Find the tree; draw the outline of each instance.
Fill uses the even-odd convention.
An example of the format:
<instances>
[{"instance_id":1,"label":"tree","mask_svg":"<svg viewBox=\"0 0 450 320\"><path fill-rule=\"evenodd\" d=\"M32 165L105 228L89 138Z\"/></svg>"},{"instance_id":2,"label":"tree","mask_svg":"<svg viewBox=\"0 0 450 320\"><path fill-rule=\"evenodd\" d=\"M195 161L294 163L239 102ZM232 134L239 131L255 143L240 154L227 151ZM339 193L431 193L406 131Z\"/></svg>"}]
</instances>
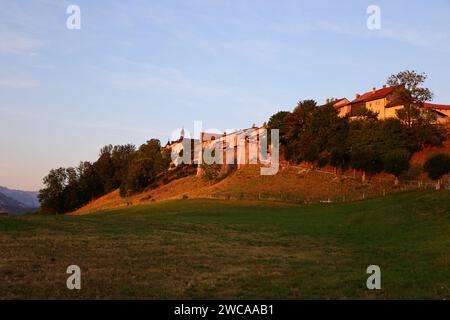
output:
<instances>
[{"instance_id":1,"label":"tree","mask_svg":"<svg viewBox=\"0 0 450 320\"><path fill-rule=\"evenodd\" d=\"M268 128L269 130L274 129L278 129L279 131L280 144L284 145L286 144L286 133L287 129L286 122L286 118L290 113L291 112L284 111L280 111L271 116L268 122Z\"/></svg>"},{"instance_id":2,"label":"tree","mask_svg":"<svg viewBox=\"0 0 450 320\"><path fill-rule=\"evenodd\" d=\"M340 118L338 115L338 111L331 105L327 105L315 109L313 112L313 116L311 124L311 132L314 137L314 141L317 146L319 154L325 151L329 151L333 148L339 147L344 144L348 134L349 123L348 118Z\"/></svg>"},{"instance_id":3,"label":"tree","mask_svg":"<svg viewBox=\"0 0 450 320\"><path fill-rule=\"evenodd\" d=\"M60 213L63 213L71 211L79 207L83 203L83 199L81 197L81 189L79 183L79 176L76 168L70 167L65 169L67 178L65 187L63 191L62 196L63 209L61 209Z\"/></svg>"},{"instance_id":4,"label":"tree","mask_svg":"<svg viewBox=\"0 0 450 320\"><path fill-rule=\"evenodd\" d=\"M396 112L399 120L404 124L408 126L409 130L410 140L415 142L417 147L417 151L428 145L435 146L440 146L445 139L444 130L441 126L436 123L436 115L432 109L424 109L423 106L424 101L419 100L415 98L413 93L401 85L394 92L393 100L390 102L392 106L401 105L404 107ZM421 100L424 97L420 97Z\"/></svg>"},{"instance_id":5,"label":"tree","mask_svg":"<svg viewBox=\"0 0 450 320\"><path fill-rule=\"evenodd\" d=\"M171 148L167 148L162 151L162 166L163 170L168 169L170 166L171 161L172 163L172 156L171 158L172 153L172 149Z\"/></svg>"},{"instance_id":6,"label":"tree","mask_svg":"<svg viewBox=\"0 0 450 320\"><path fill-rule=\"evenodd\" d=\"M366 108L366 106L364 106L362 107L357 109L352 115L356 117L365 120L378 120L378 113L373 111Z\"/></svg>"},{"instance_id":7,"label":"tree","mask_svg":"<svg viewBox=\"0 0 450 320\"><path fill-rule=\"evenodd\" d=\"M436 189L440 189L441 181L443 176L450 173L450 154L439 153L431 157L425 162L424 167L425 171L432 180L437 181ZM450 181L449 186L450 188Z\"/></svg>"},{"instance_id":8,"label":"tree","mask_svg":"<svg viewBox=\"0 0 450 320\"><path fill-rule=\"evenodd\" d=\"M48 213L61 213L65 212L65 205L63 197L63 193L65 189L67 182L67 174L65 168L60 168L58 169L52 169L49 173L43 180L45 187L39 191L38 197L41 204L41 211Z\"/></svg>"},{"instance_id":9,"label":"tree","mask_svg":"<svg viewBox=\"0 0 450 320\"><path fill-rule=\"evenodd\" d=\"M302 161L313 161L317 159L318 153L315 145L314 144L313 134L311 130L312 128L312 121L314 114L314 112L317 108L317 103L313 100L304 100L299 102L297 106L292 113L288 114L285 119L286 129L286 133L285 137L286 143L286 150L285 155L287 160L291 160L298 163Z\"/></svg>"},{"instance_id":10,"label":"tree","mask_svg":"<svg viewBox=\"0 0 450 320\"><path fill-rule=\"evenodd\" d=\"M414 143L412 143L406 126L402 125L398 119L389 119L385 120L363 120L352 122L350 124L348 143L351 149L350 163L353 168L362 170L370 174L379 172L383 170L393 174L397 177L408 168L410 156L415 149Z\"/></svg>"},{"instance_id":11,"label":"tree","mask_svg":"<svg viewBox=\"0 0 450 320\"><path fill-rule=\"evenodd\" d=\"M121 194L124 195L131 193L141 192L153 182L158 174L164 169L163 156L162 158L160 141L156 139L150 139L145 145L141 145L137 153L133 158L127 171L127 174L121 186Z\"/></svg>"},{"instance_id":12,"label":"tree","mask_svg":"<svg viewBox=\"0 0 450 320\"><path fill-rule=\"evenodd\" d=\"M348 169L348 168L350 164L350 155L348 146L346 145L346 141L345 141L340 144L330 149L330 164L335 167L344 170Z\"/></svg>"},{"instance_id":13,"label":"tree","mask_svg":"<svg viewBox=\"0 0 450 320\"><path fill-rule=\"evenodd\" d=\"M409 169L410 165L410 160L411 154L405 149L395 149L390 151L389 151L382 156L383 167L385 171L392 174L396 177L395 184L397 185L399 182L398 177L404 172Z\"/></svg>"},{"instance_id":14,"label":"tree","mask_svg":"<svg viewBox=\"0 0 450 320\"><path fill-rule=\"evenodd\" d=\"M286 138L291 141L298 139L301 135L303 133L310 129L314 111L317 107L317 103L313 100L304 100L299 102L297 106L292 113L288 114L285 119L286 129Z\"/></svg>"},{"instance_id":15,"label":"tree","mask_svg":"<svg viewBox=\"0 0 450 320\"><path fill-rule=\"evenodd\" d=\"M104 187L100 178L94 166L91 162L85 161L80 163L77 169L78 175L79 197L82 202L78 205L83 205L104 194L105 194Z\"/></svg>"},{"instance_id":16,"label":"tree","mask_svg":"<svg viewBox=\"0 0 450 320\"><path fill-rule=\"evenodd\" d=\"M416 151L421 151L424 147L429 146L440 147L447 138L446 136L445 127L435 124L436 125L424 124L418 124L411 129L410 134L410 139L416 147Z\"/></svg>"},{"instance_id":17,"label":"tree","mask_svg":"<svg viewBox=\"0 0 450 320\"><path fill-rule=\"evenodd\" d=\"M422 102L431 101L433 98L433 94L430 89L421 87L421 86L426 80L428 76L424 73L419 73L415 71L406 70L390 76L387 81L387 84L391 86L401 86L405 88L410 93L413 100Z\"/></svg>"},{"instance_id":18,"label":"tree","mask_svg":"<svg viewBox=\"0 0 450 320\"><path fill-rule=\"evenodd\" d=\"M364 182L366 179L366 174L372 175L380 172L383 170L383 166L381 158L378 152L375 151L373 147L369 146L362 146L353 148L351 155L351 161L350 159L351 166L355 169L362 170L363 174L362 181Z\"/></svg>"},{"instance_id":19,"label":"tree","mask_svg":"<svg viewBox=\"0 0 450 320\"><path fill-rule=\"evenodd\" d=\"M113 147L111 154L111 159L114 170L114 182L113 187L115 189L119 187L127 172L128 167L131 161L136 153L136 149L135 145L129 144L124 145L118 145Z\"/></svg>"},{"instance_id":20,"label":"tree","mask_svg":"<svg viewBox=\"0 0 450 320\"><path fill-rule=\"evenodd\" d=\"M100 151L99 157L95 164L95 168L101 180L104 187L104 192L109 192L113 190L117 185L115 174L115 169L114 164L112 158L112 152L114 147L112 145L108 145L103 147Z\"/></svg>"},{"instance_id":21,"label":"tree","mask_svg":"<svg viewBox=\"0 0 450 320\"><path fill-rule=\"evenodd\" d=\"M80 162L79 167L61 168L52 171L44 178L45 189L40 190L39 197L41 201L43 212L54 213L64 213L76 210L90 201L120 187L122 196L128 191L133 192L139 192L153 183L159 174L167 170L170 162L170 150L161 150L160 140L152 139L140 147L138 152L133 144L111 146L107 145L101 149L98 160L93 164L89 162Z\"/></svg>"},{"instance_id":22,"label":"tree","mask_svg":"<svg viewBox=\"0 0 450 320\"><path fill-rule=\"evenodd\" d=\"M393 86L399 86L395 89L392 101L389 103L393 106L403 106L403 108L397 111L397 117L411 128L415 122L427 120L433 121L433 114L431 110L425 110L422 108L424 103L433 99L433 94L430 89L422 87L427 78L426 74L408 70L390 76L387 81L388 85Z\"/></svg>"}]
</instances>

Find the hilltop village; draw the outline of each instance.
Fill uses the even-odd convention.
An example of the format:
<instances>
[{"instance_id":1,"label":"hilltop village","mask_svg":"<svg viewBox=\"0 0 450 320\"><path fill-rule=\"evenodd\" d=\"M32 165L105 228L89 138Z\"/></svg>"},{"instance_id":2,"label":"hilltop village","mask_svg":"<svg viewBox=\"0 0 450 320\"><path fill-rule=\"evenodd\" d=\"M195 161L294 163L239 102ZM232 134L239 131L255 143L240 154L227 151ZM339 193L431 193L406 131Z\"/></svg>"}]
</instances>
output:
<instances>
[{"instance_id":1,"label":"hilltop village","mask_svg":"<svg viewBox=\"0 0 450 320\"><path fill-rule=\"evenodd\" d=\"M199 139L184 138L184 128L181 132L180 138L175 141L169 141L164 148L171 150L173 160L170 167L175 167L182 163L182 158L183 150L188 149L190 156L188 163L197 164L202 163L201 159L205 151L209 149L222 150L223 154L218 158L222 166L222 171L225 172L234 164L239 168L243 165L248 164L256 164L261 160L269 162L272 149L270 145L268 146L267 155L264 159L260 159L260 149L259 149L261 138L265 133L269 126L265 123L261 126L252 125L252 127L235 131L231 133L215 133L201 132ZM338 116L342 118L347 117L351 120L355 120L361 118L360 114L363 109L373 112L379 120L383 120L397 117L397 111L405 107L396 101L394 92L402 86L390 86L384 85L379 89L375 88L363 94L356 94L352 101L346 98L337 99L329 98L321 107L331 105L338 111ZM429 111L434 114L437 123L445 125L450 124L450 105L427 103L422 103L419 108ZM197 168L197 175L200 176L203 168L199 165Z\"/></svg>"}]
</instances>

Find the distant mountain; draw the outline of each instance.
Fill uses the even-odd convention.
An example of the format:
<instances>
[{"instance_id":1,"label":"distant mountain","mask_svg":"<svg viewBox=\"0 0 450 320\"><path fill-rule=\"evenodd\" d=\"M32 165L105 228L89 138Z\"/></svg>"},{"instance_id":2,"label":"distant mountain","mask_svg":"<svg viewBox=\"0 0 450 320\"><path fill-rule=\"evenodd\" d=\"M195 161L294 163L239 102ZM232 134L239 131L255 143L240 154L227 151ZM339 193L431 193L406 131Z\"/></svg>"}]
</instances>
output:
<instances>
[{"instance_id":1,"label":"distant mountain","mask_svg":"<svg viewBox=\"0 0 450 320\"><path fill-rule=\"evenodd\" d=\"M39 193L35 192L16 190L12 190L5 187L0 186L0 193L21 203L30 208L39 208L40 204L38 198L38 194Z\"/></svg>"},{"instance_id":2,"label":"distant mountain","mask_svg":"<svg viewBox=\"0 0 450 320\"><path fill-rule=\"evenodd\" d=\"M0 192L0 212L2 213L17 214L24 213L29 211L33 211L33 209L22 203L15 200L15 199L8 197Z\"/></svg>"}]
</instances>

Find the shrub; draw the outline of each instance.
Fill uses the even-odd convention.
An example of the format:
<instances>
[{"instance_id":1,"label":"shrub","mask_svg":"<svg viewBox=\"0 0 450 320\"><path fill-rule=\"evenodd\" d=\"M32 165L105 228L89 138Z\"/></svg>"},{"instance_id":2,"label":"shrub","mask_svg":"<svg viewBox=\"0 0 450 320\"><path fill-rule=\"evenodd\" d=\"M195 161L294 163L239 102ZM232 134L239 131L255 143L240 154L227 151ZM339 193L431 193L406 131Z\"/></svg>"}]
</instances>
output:
<instances>
[{"instance_id":1,"label":"shrub","mask_svg":"<svg viewBox=\"0 0 450 320\"><path fill-rule=\"evenodd\" d=\"M221 166L217 164L208 165L206 164L201 164L202 174L202 178L206 181L214 181L218 179L220 174L221 168Z\"/></svg>"},{"instance_id":2,"label":"shrub","mask_svg":"<svg viewBox=\"0 0 450 320\"><path fill-rule=\"evenodd\" d=\"M429 158L424 165L424 169L425 171L432 180L437 180L441 179L443 175L450 173L450 156L449 154L439 153Z\"/></svg>"},{"instance_id":3,"label":"shrub","mask_svg":"<svg viewBox=\"0 0 450 320\"><path fill-rule=\"evenodd\" d=\"M404 172L408 170L410 166L409 159L410 161L410 154L407 150L403 149L395 149L385 154L382 158L384 170L389 173L393 174L397 178Z\"/></svg>"}]
</instances>

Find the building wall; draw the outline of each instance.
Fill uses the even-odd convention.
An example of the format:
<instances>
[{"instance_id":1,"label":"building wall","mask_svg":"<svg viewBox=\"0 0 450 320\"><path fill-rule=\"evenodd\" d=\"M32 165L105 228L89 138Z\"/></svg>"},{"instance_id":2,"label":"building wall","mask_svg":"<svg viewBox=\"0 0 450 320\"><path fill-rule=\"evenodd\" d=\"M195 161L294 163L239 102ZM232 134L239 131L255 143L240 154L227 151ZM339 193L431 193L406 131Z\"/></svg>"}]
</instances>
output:
<instances>
[{"instance_id":1,"label":"building wall","mask_svg":"<svg viewBox=\"0 0 450 320\"><path fill-rule=\"evenodd\" d=\"M383 98L378 100L370 101L365 103L365 107L369 110L378 113L378 119L397 118L397 111L403 108L403 106L398 106L386 108L386 106L389 102L389 98ZM363 106L360 104L353 104L355 105L340 107L338 115L340 117L344 117L349 115L353 117L356 110ZM438 123L445 124L450 122L450 110L442 109L435 109L438 111L446 115L446 117L438 116L437 121Z\"/></svg>"},{"instance_id":2,"label":"building wall","mask_svg":"<svg viewBox=\"0 0 450 320\"><path fill-rule=\"evenodd\" d=\"M375 100L366 103L366 107L367 109L372 111L378 113L378 118L381 119L395 118L398 116L397 115L396 111L401 109L404 107L402 106L398 106L387 108L386 109L386 105L390 102L387 98L384 98Z\"/></svg>"},{"instance_id":3,"label":"building wall","mask_svg":"<svg viewBox=\"0 0 450 320\"><path fill-rule=\"evenodd\" d=\"M404 107L402 106L395 106L397 107L386 108L385 111L385 118L396 118L397 116L397 115L396 111L401 109Z\"/></svg>"},{"instance_id":4,"label":"building wall","mask_svg":"<svg viewBox=\"0 0 450 320\"><path fill-rule=\"evenodd\" d=\"M208 148L218 150L222 150L222 156L223 162L222 169L225 173L230 167L235 165L238 169L247 164L257 164L260 160L260 150L259 141L261 136L266 128L262 127L257 129L256 127L243 130L241 130L221 136L216 140L202 142L201 147L202 151ZM201 166L197 166L197 175L200 176L202 171ZM269 160L271 152L269 145L268 148Z\"/></svg>"},{"instance_id":5,"label":"building wall","mask_svg":"<svg viewBox=\"0 0 450 320\"><path fill-rule=\"evenodd\" d=\"M438 115L437 122L440 124L449 124L450 122L450 118L448 117L439 117Z\"/></svg>"},{"instance_id":6,"label":"building wall","mask_svg":"<svg viewBox=\"0 0 450 320\"><path fill-rule=\"evenodd\" d=\"M366 107L367 109L376 113L378 113L378 118L381 119L385 119L386 117L385 112L386 108L385 107L387 103L386 100L386 98L382 98L382 99L373 100L373 101L366 102Z\"/></svg>"},{"instance_id":7,"label":"building wall","mask_svg":"<svg viewBox=\"0 0 450 320\"><path fill-rule=\"evenodd\" d=\"M345 107L341 107L339 110L338 116L343 118L344 117L348 114L349 114L351 109L350 106L343 106Z\"/></svg>"},{"instance_id":8,"label":"building wall","mask_svg":"<svg viewBox=\"0 0 450 320\"><path fill-rule=\"evenodd\" d=\"M174 143L169 146L171 150L171 154L175 155L179 155L180 153L183 149L183 143L181 142L177 142L175 143ZM172 165L177 166L180 164L181 164L181 160L177 160L179 161L172 161L171 163L171 167ZM174 158L173 156L172 158Z\"/></svg>"}]
</instances>

